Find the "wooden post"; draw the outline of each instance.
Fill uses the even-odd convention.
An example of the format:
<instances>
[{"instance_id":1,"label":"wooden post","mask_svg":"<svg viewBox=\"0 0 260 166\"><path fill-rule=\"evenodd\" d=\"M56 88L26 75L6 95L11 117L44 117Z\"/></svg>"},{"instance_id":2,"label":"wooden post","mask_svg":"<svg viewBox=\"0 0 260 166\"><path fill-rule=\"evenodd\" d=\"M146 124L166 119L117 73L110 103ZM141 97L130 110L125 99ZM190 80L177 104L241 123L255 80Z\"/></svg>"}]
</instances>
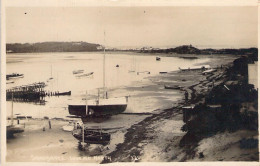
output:
<instances>
[{"instance_id":1,"label":"wooden post","mask_svg":"<svg viewBox=\"0 0 260 166\"><path fill-rule=\"evenodd\" d=\"M51 121L49 119L49 129L51 129Z\"/></svg>"},{"instance_id":2,"label":"wooden post","mask_svg":"<svg viewBox=\"0 0 260 166\"><path fill-rule=\"evenodd\" d=\"M85 129L84 124L83 122L82 129L82 142L83 144L81 145L84 145L84 127Z\"/></svg>"}]
</instances>

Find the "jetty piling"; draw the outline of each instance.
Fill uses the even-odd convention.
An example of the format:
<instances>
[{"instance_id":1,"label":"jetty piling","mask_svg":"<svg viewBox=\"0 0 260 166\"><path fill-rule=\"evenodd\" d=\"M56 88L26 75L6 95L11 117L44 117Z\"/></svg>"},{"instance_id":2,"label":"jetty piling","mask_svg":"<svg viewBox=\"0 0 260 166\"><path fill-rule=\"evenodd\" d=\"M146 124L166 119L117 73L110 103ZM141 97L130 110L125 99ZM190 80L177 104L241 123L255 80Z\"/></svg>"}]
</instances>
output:
<instances>
[{"instance_id":1,"label":"jetty piling","mask_svg":"<svg viewBox=\"0 0 260 166\"><path fill-rule=\"evenodd\" d=\"M32 84L19 86L11 88L6 90L6 99L8 100L12 100L20 102L29 102L44 103L45 100L43 99L47 96L54 96L67 95L71 95L71 91L67 92L59 93L59 91L51 92L49 91L45 91L44 88L47 85L43 82L38 82L40 83L34 83Z\"/></svg>"}]
</instances>

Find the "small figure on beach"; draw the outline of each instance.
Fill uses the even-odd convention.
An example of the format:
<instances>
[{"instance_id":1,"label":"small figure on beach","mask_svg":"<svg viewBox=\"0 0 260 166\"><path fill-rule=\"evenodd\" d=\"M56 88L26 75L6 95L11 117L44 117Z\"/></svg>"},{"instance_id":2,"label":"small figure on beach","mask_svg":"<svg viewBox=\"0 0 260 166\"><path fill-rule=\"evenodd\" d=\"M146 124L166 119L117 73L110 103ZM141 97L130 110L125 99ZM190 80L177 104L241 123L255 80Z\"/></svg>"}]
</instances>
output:
<instances>
[{"instance_id":1,"label":"small figure on beach","mask_svg":"<svg viewBox=\"0 0 260 166\"><path fill-rule=\"evenodd\" d=\"M185 91L185 100L187 103L188 99L188 95L189 95L187 91Z\"/></svg>"},{"instance_id":2,"label":"small figure on beach","mask_svg":"<svg viewBox=\"0 0 260 166\"><path fill-rule=\"evenodd\" d=\"M76 128L79 129L82 127L78 124L80 123L77 123Z\"/></svg>"}]
</instances>

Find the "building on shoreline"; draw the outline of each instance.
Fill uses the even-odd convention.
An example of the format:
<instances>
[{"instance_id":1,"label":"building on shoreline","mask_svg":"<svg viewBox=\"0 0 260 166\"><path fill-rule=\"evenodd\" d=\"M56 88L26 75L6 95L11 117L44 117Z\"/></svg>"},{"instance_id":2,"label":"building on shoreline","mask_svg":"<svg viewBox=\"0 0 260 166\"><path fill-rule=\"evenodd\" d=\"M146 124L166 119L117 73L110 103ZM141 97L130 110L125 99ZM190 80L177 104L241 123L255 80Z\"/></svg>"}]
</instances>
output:
<instances>
[{"instance_id":1,"label":"building on shoreline","mask_svg":"<svg viewBox=\"0 0 260 166\"><path fill-rule=\"evenodd\" d=\"M258 89L258 77L257 79L258 75L258 62L256 61L252 64L248 64L248 83L254 85L254 88L257 89Z\"/></svg>"}]
</instances>

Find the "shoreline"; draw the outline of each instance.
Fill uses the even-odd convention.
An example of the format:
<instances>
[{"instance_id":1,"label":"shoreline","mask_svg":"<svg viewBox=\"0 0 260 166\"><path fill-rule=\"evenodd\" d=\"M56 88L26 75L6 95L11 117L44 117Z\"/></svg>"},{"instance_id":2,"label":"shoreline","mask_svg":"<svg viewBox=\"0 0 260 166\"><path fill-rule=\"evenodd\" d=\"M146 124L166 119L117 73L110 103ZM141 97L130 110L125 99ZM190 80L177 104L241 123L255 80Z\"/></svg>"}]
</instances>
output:
<instances>
[{"instance_id":1,"label":"shoreline","mask_svg":"<svg viewBox=\"0 0 260 166\"><path fill-rule=\"evenodd\" d=\"M193 80L192 85L179 82L175 84L184 86L179 92L188 91L189 100L185 101L184 97L179 101L175 102L177 106L163 110L159 113L148 117L142 121L130 127L125 135L125 141L117 146L115 151L106 155L112 160L104 160L100 163L127 162L165 162L182 161L180 162L189 161L238 161L260 161L257 157L259 153L254 144L253 147L248 149L244 148L241 148L241 144L245 144L242 142L247 142L252 139L253 142L258 139L258 131L251 131L242 128L232 132L218 132L212 136L194 135L189 132L183 132L185 122L180 126L181 122L185 121L182 107L187 107L198 105L203 103L214 87L216 87L228 81L227 71L231 69L234 65L232 61L223 69L217 69L217 71L206 76L203 76L200 72L194 71L196 72L191 71L192 77L185 81ZM208 142L215 144L219 144L220 148L213 149L211 148L204 148L209 146ZM183 76L183 72L179 72L173 77L178 79L180 81ZM231 139L227 141L225 139L228 135ZM218 140L223 140L224 143L219 143ZM236 154L231 150L236 149ZM179 126L175 125L179 122ZM220 154L226 154L226 156Z\"/></svg>"},{"instance_id":2,"label":"shoreline","mask_svg":"<svg viewBox=\"0 0 260 166\"><path fill-rule=\"evenodd\" d=\"M151 146L151 141L158 145L158 138L157 129L153 126L161 126L161 124L168 123L171 121L182 121L182 107L194 105L200 102L202 98L201 96L208 92L207 88L200 88L199 92L195 89L201 86L207 87L212 82L206 78L206 76L202 75L200 71L193 71L189 72L186 72L186 77L184 72L175 72L172 77L180 80L174 83L177 85L181 85L184 87L178 92L182 94L186 91L189 93L189 100L185 102L184 95L182 95L182 99L174 103L174 107L162 110L158 114L154 114L146 118L142 121L137 124L135 124L128 129L126 134L124 143L117 145L116 149L117 150L107 155L111 158L111 162L128 162L137 161L135 162L144 161L160 161L162 159L156 159L155 155L150 156L146 156L145 152L151 151L151 149L147 148L146 145ZM170 138L176 141L173 142L169 141L163 145L167 147L165 150L161 149L166 156L162 161L186 161L185 160L186 153L182 151L183 149L178 147L179 142L186 132L169 133L168 137L175 134L177 136ZM212 79L216 78L221 75L223 71L220 69L211 76ZM171 151L179 154L172 160L167 155ZM188 83L192 78L197 82ZM184 76L187 80L186 81L182 83ZM169 147L175 147L175 149L170 149L169 151ZM107 163L107 161L102 161L102 163ZM187 79L187 76L192 77ZM180 128L183 126L177 126ZM154 160L151 158L155 158Z\"/></svg>"}]
</instances>

